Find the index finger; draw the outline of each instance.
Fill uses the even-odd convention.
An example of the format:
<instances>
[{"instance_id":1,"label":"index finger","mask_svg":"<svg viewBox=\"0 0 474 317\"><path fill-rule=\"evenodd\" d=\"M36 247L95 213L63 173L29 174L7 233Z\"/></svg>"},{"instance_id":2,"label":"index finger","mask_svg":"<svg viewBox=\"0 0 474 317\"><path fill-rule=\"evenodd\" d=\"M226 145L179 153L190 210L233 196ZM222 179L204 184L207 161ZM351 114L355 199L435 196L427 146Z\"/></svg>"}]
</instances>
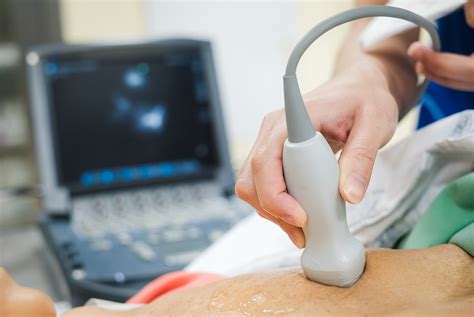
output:
<instances>
[{"instance_id":1,"label":"index finger","mask_svg":"<svg viewBox=\"0 0 474 317\"><path fill-rule=\"evenodd\" d=\"M297 201L287 193L286 185L284 181L282 161L282 156L283 144L286 138L286 130L280 126L274 129L266 144L257 150L251 162L255 186L260 205L264 210L294 226L301 227L306 223L307 219L306 213Z\"/></svg>"},{"instance_id":2,"label":"index finger","mask_svg":"<svg viewBox=\"0 0 474 317\"><path fill-rule=\"evenodd\" d=\"M419 43L413 43L408 50L408 54L423 64L423 68L431 73L441 77L450 78L462 81L472 82L474 71L474 57L450 53L444 53L436 52L425 46Z\"/></svg>"}]
</instances>

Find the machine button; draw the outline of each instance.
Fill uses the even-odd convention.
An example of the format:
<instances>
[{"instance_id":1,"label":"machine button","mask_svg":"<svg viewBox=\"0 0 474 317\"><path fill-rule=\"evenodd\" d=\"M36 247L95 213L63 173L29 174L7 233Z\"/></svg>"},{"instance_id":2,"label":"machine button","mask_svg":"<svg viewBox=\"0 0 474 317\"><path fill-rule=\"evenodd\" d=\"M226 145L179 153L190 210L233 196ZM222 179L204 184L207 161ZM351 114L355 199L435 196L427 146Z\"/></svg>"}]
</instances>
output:
<instances>
[{"instance_id":1,"label":"machine button","mask_svg":"<svg viewBox=\"0 0 474 317\"><path fill-rule=\"evenodd\" d=\"M187 232L187 234L190 239L194 239L198 238L202 234L201 230L197 227L191 227Z\"/></svg>"},{"instance_id":2,"label":"machine button","mask_svg":"<svg viewBox=\"0 0 474 317\"><path fill-rule=\"evenodd\" d=\"M181 230L168 230L163 233L163 237L165 241L170 242L175 242L184 240L185 238L184 232Z\"/></svg>"},{"instance_id":3,"label":"machine button","mask_svg":"<svg viewBox=\"0 0 474 317\"><path fill-rule=\"evenodd\" d=\"M156 255L154 251L151 247L151 246L142 241L138 241L133 243L130 247L133 252L140 258L143 260L147 261L151 261L155 259Z\"/></svg>"},{"instance_id":4,"label":"machine button","mask_svg":"<svg viewBox=\"0 0 474 317\"><path fill-rule=\"evenodd\" d=\"M91 244L91 249L98 252L104 252L112 250L113 244L110 240L102 239L100 240L94 240Z\"/></svg>"},{"instance_id":5,"label":"machine button","mask_svg":"<svg viewBox=\"0 0 474 317\"><path fill-rule=\"evenodd\" d=\"M159 234L151 232L152 233L149 233L147 237L149 242L153 245L159 245L160 243L160 238Z\"/></svg>"},{"instance_id":6,"label":"machine button","mask_svg":"<svg viewBox=\"0 0 474 317\"><path fill-rule=\"evenodd\" d=\"M209 240L213 242L217 240L224 232L220 230L216 229L212 230L211 230L208 235Z\"/></svg>"},{"instance_id":7,"label":"machine button","mask_svg":"<svg viewBox=\"0 0 474 317\"><path fill-rule=\"evenodd\" d=\"M203 250L192 250L194 251L190 251L178 253L166 256L164 260L167 265L170 266L179 266L188 264L191 261L199 255L202 251Z\"/></svg>"},{"instance_id":8,"label":"machine button","mask_svg":"<svg viewBox=\"0 0 474 317\"><path fill-rule=\"evenodd\" d=\"M71 274L73 279L76 280L81 280L85 278L87 274L86 273L84 270L80 269L74 269Z\"/></svg>"},{"instance_id":9,"label":"machine button","mask_svg":"<svg viewBox=\"0 0 474 317\"><path fill-rule=\"evenodd\" d=\"M121 232L116 235L119 242L123 245L129 245L133 242L133 238L132 237L129 233L123 232Z\"/></svg>"}]
</instances>

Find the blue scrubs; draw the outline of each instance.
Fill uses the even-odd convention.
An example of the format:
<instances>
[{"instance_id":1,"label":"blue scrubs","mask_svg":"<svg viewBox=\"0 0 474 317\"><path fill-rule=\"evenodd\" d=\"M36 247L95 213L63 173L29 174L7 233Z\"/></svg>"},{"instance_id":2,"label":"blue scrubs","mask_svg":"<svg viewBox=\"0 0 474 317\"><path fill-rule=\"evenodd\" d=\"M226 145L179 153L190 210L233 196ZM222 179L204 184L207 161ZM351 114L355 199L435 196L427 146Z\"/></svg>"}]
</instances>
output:
<instances>
[{"instance_id":1,"label":"blue scrubs","mask_svg":"<svg viewBox=\"0 0 474 317\"><path fill-rule=\"evenodd\" d=\"M445 87L431 81L422 100L418 125L419 129L437 120L455 113L468 109L474 109L474 92L459 91ZM459 9L437 21L441 44L442 51L465 55L471 55L474 51L474 29L467 24L465 19L464 8Z\"/></svg>"}]
</instances>

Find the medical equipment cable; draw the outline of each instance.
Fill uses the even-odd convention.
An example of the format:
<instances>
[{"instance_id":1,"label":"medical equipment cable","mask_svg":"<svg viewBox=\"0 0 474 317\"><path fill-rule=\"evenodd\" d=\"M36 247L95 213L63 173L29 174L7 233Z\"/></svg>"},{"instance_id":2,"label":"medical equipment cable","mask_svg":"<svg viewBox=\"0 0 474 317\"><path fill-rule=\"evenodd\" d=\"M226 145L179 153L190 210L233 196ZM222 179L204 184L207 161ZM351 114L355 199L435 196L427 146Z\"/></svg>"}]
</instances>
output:
<instances>
[{"instance_id":1,"label":"medical equipment cable","mask_svg":"<svg viewBox=\"0 0 474 317\"><path fill-rule=\"evenodd\" d=\"M297 66L303 54L310 45L321 36L328 31L342 24L362 18L373 17L390 17L405 20L413 23L426 30L431 38L434 51L440 51L440 40L434 24L419 15L407 10L395 7L385 6L370 6L348 10L327 19L323 21L308 31L300 40L296 45L291 54L288 61L284 78L285 108L288 132L288 138L290 142L301 142L314 136L314 131L312 125L306 112L296 78L296 72ZM418 86L416 96L415 102L418 102L429 81L425 78L423 82Z\"/></svg>"}]
</instances>

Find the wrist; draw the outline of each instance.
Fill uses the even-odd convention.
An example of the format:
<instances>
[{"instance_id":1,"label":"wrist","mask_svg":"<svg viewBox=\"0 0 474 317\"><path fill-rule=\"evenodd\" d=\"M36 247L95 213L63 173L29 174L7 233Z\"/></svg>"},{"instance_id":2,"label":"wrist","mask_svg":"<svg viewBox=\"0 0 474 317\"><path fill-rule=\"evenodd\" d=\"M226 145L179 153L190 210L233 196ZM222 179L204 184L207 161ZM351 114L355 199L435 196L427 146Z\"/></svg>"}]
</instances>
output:
<instances>
[{"instance_id":1,"label":"wrist","mask_svg":"<svg viewBox=\"0 0 474 317\"><path fill-rule=\"evenodd\" d=\"M335 72L333 79L337 81L345 83L351 86L357 86L364 90L370 89L371 90L383 91L392 94L389 73L381 62L374 58L364 56L343 71L342 70Z\"/></svg>"},{"instance_id":2,"label":"wrist","mask_svg":"<svg viewBox=\"0 0 474 317\"><path fill-rule=\"evenodd\" d=\"M374 68L378 68L381 75L378 79L383 83L396 101L398 108L400 114L405 114L413 104L414 101L417 82L417 76L412 65L408 65L406 60L402 61L402 60L395 59L382 56L374 56L370 55L366 57L372 62Z\"/></svg>"}]
</instances>

